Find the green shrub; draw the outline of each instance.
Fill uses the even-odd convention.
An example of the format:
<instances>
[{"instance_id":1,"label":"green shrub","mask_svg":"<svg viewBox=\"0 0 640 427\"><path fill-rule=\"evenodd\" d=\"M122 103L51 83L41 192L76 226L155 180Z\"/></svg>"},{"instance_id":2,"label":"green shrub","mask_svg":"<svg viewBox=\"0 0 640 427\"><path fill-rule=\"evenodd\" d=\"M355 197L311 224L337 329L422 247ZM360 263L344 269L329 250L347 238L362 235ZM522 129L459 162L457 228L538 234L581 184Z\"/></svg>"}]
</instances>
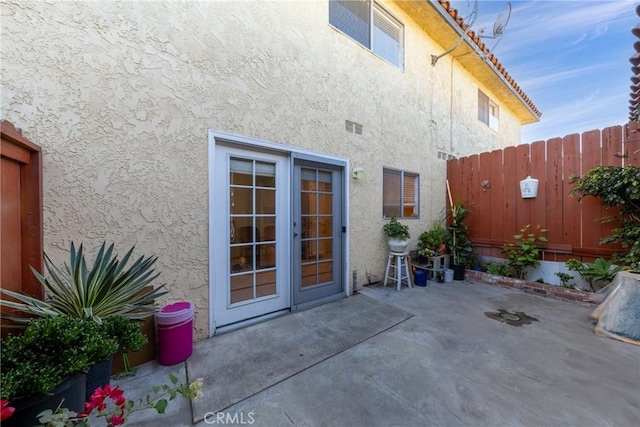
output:
<instances>
[{"instance_id":1,"label":"green shrub","mask_svg":"<svg viewBox=\"0 0 640 427\"><path fill-rule=\"evenodd\" d=\"M601 222L616 222L620 227L613 228L611 236L601 238L599 243L620 243L624 250L616 253L613 260L635 268L640 268L640 166L628 165L623 167L615 166L600 166L592 168L582 177L572 175L569 182L576 185L569 194L581 198L585 196L600 197L602 205L608 209L619 208L621 214L608 216L601 218Z\"/></svg>"},{"instance_id":2,"label":"green shrub","mask_svg":"<svg viewBox=\"0 0 640 427\"><path fill-rule=\"evenodd\" d=\"M123 316L110 316L103 321L103 326L107 336L116 341L118 345L117 351L125 353L124 352L138 351L149 341L142 331L143 324L138 321L133 321Z\"/></svg>"},{"instance_id":3,"label":"green shrub","mask_svg":"<svg viewBox=\"0 0 640 427\"><path fill-rule=\"evenodd\" d=\"M505 264L495 263L487 262L484 267L486 272L490 274L502 276L508 276L509 272L509 267Z\"/></svg>"},{"instance_id":4,"label":"green shrub","mask_svg":"<svg viewBox=\"0 0 640 427\"><path fill-rule=\"evenodd\" d=\"M574 285L567 283L574 277L569 274L562 272L556 272L555 275L559 278L561 282L563 287L573 289L576 287Z\"/></svg>"},{"instance_id":5,"label":"green shrub","mask_svg":"<svg viewBox=\"0 0 640 427\"><path fill-rule=\"evenodd\" d=\"M102 361L115 352L117 347L116 342L106 336L102 327L93 321L78 319L67 316L56 316L54 317L32 320L21 336L10 336L1 343L0 354L2 369L0 376L2 385L0 393L2 399L14 400L17 398L49 393L69 376L76 373L85 372L91 366Z\"/></svg>"},{"instance_id":6,"label":"green shrub","mask_svg":"<svg viewBox=\"0 0 640 427\"><path fill-rule=\"evenodd\" d=\"M618 272L625 268L622 266L613 267L613 263L602 258L598 258L592 263L585 263L572 258L566 262L567 267L569 270L578 272L583 279L589 284L591 291L596 291L595 285L599 285L598 288L604 287L612 281Z\"/></svg>"},{"instance_id":7,"label":"green shrub","mask_svg":"<svg viewBox=\"0 0 640 427\"><path fill-rule=\"evenodd\" d=\"M509 268L509 276L524 280L526 273L528 267L535 267L539 265L540 244L548 241L542 234L548 230L542 228L538 225L534 231L530 231L530 225L525 225L520 230L520 234L514 235L515 243L511 243L505 244L502 251L506 258L506 262Z\"/></svg>"}]
</instances>

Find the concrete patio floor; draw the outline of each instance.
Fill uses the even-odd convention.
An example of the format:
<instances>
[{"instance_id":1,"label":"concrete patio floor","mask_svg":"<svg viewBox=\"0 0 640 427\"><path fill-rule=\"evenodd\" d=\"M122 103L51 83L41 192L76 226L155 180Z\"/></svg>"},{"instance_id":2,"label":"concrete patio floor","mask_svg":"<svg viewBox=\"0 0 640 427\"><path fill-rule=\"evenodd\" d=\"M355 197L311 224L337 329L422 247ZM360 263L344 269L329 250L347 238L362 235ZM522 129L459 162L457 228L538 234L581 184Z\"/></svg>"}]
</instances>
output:
<instances>
[{"instance_id":1,"label":"concrete patio floor","mask_svg":"<svg viewBox=\"0 0 640 427\"><path fill-rule=\"evenodd\" d=\"M594 306L546 298L484 284L464 282L430 283L426 288L416 287L398 292L393 287L367 286L356 298L369 298L394 306L412 315L406 320L264 389L225 409L217 415L212 414L196 425L315 426L623 426L640 426L640 347L595 335L589 315ZM173 373L186 383L188 362L165 368L152 361L140 367L136 376L111 381L121 385L128 397L145 396L152 386L166 382L166 374ZM132 414L129 425L154 426L191 426L193 416L190 402L181 399L170 403L165 416L146 411ZM538 320L518 327L486 317L485 312L495 312L500 309L520 311ZM205 387L225 387L205 376ZM273 327L271 340L288 339ZM298 356L283 354L283 358Z\"/></svg>"}]
</instances>

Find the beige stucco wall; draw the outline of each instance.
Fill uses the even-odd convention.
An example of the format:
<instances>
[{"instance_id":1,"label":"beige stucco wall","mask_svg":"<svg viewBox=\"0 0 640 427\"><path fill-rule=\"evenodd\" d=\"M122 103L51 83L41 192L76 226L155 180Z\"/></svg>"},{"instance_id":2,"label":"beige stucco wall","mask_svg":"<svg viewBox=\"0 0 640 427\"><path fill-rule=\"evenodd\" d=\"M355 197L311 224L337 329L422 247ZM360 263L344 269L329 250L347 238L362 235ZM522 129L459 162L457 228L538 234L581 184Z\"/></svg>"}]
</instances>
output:
<instances>
[{"instance_id":1,"label":"beige stucco wall","mask_svg":"<svg viewBox=\"0 0 640 427\"><path fill-rule=\"evenodd\" d=\"M207 130L212 129L310 149L351 159L352 166L365 168L365 179L351 180L350 207L351 270L358 270L359 286L365 284L367 271L382 277L386 248L382 231L381 196L383 166L421 173L421 219L408 221L414 239L438 217L444 206L446 162L438 159L438 151L461 156L518 143L520 128L514 116L501 106L501 132L497 133L477 121L477 82L448 56L432 68L429 55L444 51L426 35L412 29L410 17L391 9L406 26L406 63L404 72L390 65L328 25L328 1L178 2L54 2L22 0L2 3L2 117L23 129L25 136L44 149L44 247L56 262L64 262L70 239L95 249L104 239L115 242L122 252L135 243L138 254L157 255L161 281L172 290L167 300L187 299L197 303L196 328L199 339L208 335L208 195ZM345 133L345 119L364 125L363 136Z\"/></svg>"}]
</instances>

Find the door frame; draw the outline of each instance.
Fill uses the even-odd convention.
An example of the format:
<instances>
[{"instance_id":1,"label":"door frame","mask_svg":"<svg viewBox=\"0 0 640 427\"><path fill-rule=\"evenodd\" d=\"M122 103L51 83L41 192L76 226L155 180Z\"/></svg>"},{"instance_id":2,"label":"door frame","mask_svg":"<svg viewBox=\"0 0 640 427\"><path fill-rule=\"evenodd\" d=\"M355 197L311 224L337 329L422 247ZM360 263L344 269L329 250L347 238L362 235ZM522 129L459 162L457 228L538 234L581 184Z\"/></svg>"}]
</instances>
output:
<instances>
[{"instance_id":1,"label":"door frame","mask_svg":"<svg viewBox=\"0 0 640 427\"><path fill-rule=\"evenodd\" d=\"M323 162L343 167L343 221L346 231L343 235L343 249L342 265L344 289L343 290L344 296L350 296L352 288L349 281L350 262L349 251L349 182L347 178L350 167L350 161L344 158L297 147L273 142L209 129L208 135L208 167L209 177L208 181L209 205L208 255L209 263L208 269L209 275L209 302L208 306L209 324L209 336L213 336L216 332L215 303L215 271L213 251L216 246L213 237L213 231L221 220L227 221L225 218L216 217L216 201L214 193L215 183L215 176L214 169L216 158L216 144L223 144L256 151L269 152L291 157L289 175L293 177L294 159L312 159L317 162ZM289 219L291 225L293 220L293 210L290 208ZM293 267L290 262L289 269L289 275L293 273ZM288 258L292 260L291 252Z\"/></svg>"}]
</instances>

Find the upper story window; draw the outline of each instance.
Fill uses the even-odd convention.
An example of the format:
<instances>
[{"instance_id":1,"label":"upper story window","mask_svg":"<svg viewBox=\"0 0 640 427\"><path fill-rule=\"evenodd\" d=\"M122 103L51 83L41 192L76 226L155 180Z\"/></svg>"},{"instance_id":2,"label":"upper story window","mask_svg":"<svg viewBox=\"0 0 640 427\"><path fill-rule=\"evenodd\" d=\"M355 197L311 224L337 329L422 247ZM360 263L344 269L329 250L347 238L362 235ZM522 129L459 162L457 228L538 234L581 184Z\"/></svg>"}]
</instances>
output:
<instances>
[{"instance_id":1,"label":"upper story window","mask_svg":"<svg viewBox=\"0 0 640 427\"><path fill-rule=\"evenodd\" d=\"M404 55L404 26L375 1L367 0L329 0L329 23L348 36L398 68L403 69Z\"/></svg>"},{"instance_id":2,"label":"upper story window","mask_svg":"<svg viewBox=\"0 0 640 427\"><path fill-rule=\"evenodd\" d=\"M480 90L478 90L478 119L488 125L492 129L499 132L499 109L498 105L489 99L489 97Z\"/></svg>"},{"instance_id":3,"label":"upper story window","mask_svg":"<svg viewBox=\"0 0 640 427\"><path fill-rule=\"evenodd\" d=\"M383 168L383 214L384 218L389 218L393 217L402 218L419 218L419 174L398 170Z\"/></svg>"}]
</instances>

